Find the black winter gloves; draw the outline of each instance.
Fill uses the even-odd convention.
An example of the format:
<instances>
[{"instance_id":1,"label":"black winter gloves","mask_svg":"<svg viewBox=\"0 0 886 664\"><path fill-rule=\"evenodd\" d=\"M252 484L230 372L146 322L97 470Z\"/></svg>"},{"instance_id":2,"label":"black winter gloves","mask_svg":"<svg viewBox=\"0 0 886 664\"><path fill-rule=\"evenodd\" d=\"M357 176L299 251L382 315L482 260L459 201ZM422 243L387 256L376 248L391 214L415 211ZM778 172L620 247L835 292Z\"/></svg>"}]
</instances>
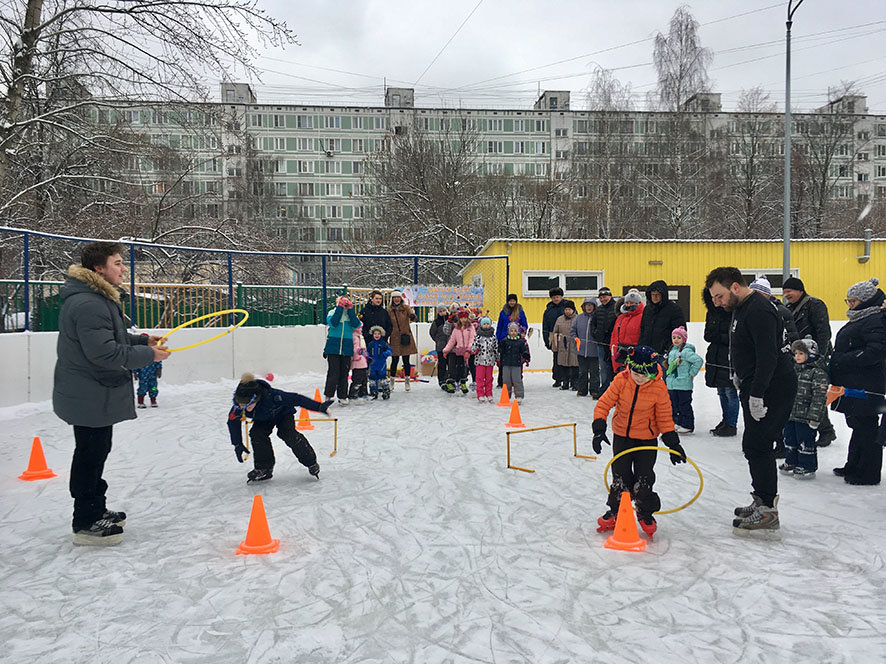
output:
<instances>
[{"instance_id":1,"label":"black winter gloves","mask_svg":"<svg viewBox=\"0 0 886 664\"><path fill-rule=\"evenodd\" d=\"M238 462L243 463L244 461L243 455L248 453L248 449L241 443L237 443L239 444L234 445L234 449Z\"/></svg>"},{"instance_id":2,"label":"black winter gloves","mask_svg":"<svg viewBox=\"0 0 886 664\"><path fill-rule=\"evenodd\" d=\"M669 454L672 465L673 464L684 463L686 462L686 454L680 443L678 434L674 430L666 433L662 434L662 442L664 442L666 446L678 454Z\"/></svg>"},{"instance_id":3,"label":"black winter gloves","mask_svg":"<svg viewBox=\"0 0 886 664\"><path fill-rule=\"evenodd\" d=\"M328 410L330 406L334 404L334 399L330 399L323 402L322 401L321 412L325 414L328 414Z\"/></svg>"},{"instance_id":4,"label":"black winter gloves","mask_svg":"<svg viewBox=\"0 0 886 664\"><path fill-rule=\"evenodd\" d=\"M602 443L604 442L608 445L612 445L606 436L607 423L605 419L599 418L593 421L592 430L594 434L592 442L592 446L595 454L601 454L602 450Z\"/></svg>"}]
</instances>

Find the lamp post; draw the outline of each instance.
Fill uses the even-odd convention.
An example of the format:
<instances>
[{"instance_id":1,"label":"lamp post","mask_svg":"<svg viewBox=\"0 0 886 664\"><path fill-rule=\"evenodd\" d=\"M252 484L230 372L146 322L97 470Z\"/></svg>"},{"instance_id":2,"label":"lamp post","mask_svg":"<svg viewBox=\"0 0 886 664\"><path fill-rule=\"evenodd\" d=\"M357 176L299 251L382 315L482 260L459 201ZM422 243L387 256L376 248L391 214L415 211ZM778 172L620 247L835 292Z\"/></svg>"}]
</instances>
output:
<instances>
[{"instance_id":1,"label":"lamp post","mask_svg":"<svg viewBox=\"0 0 886 664\"><path fill-rule=\"evenodd\" d=\"M803 1L803 0L788 0L786 28L786 71L785 94L784 131L785 136L784 151L784 206L783 229L783 269L782 273L783 283L790 277L790 255L791 221L790 193L791 181L791 110L790 106L791 100L791 28L793 15Z\"/></svg>"}]
</instances>

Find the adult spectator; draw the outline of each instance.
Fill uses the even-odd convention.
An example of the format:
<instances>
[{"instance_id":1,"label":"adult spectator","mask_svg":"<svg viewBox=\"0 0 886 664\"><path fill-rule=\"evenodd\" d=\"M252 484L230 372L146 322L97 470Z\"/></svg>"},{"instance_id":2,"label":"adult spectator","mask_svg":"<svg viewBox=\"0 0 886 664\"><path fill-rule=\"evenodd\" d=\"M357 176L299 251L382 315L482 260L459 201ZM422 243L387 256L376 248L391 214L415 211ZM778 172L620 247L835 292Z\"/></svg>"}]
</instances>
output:
<instances>
[{"instance_id":1,"label":"adult spectator","mask_svg":"<svg viewBox=\"0 0 886 664\"><path fill-rule=\"evenodd\" d=\"M721 307L714 306L709 290L705 288L702 292L706 310L704 333L704 339L708 344L705 360L705 382L707 386L716 389L721 407L721 421L710 431L715 437L731 437L737 435L737 423L740 407L738 392L733 382L730 365L729 352L729 338L732 314Z\"/></svg>"},{"instance_id":2,"label":"adult spectator","mask_svg":"<svg viewBox=\"0 0 886 664\"><path fill-rule=\"evenodd\" d=\"M610 340L618 313L617 306L610 289L604 286L598 290L598 299L599 303L592 322L592 337L598 345L600 372L600 387L599 394L605 392L614 377L614 373L611 361Z\"/></svg>"},{"instance_id":3,"label":"adult spectator","mask_svg":"<svg viewBox=\"0 0 886 664\"><path fill-rule=\"evenodd\" d=\"M430 325L429 330L429 334L435 344L435 348L437 356L437 370L438 383L442 389L446 383L447 375L447 363L443 357L443 349L446 345L449 339L449 334L446 330L449 317L449 309L446 305L441 305L436 308L436 316Z\"/></svg>"},{"instance_id":4,"label":"adult spectator","mask_svg":"<svg viewBox=\"0 0 886 664\"><path fill-rule=\"evenodd\" d=\"M848 289L846 302L849 307L847 312L848 321L837 334L829 365L830 378L833 385L860 391L856 396L847 394L839 398L833 408L845 415L847 424L852 430L846 464L833 470L849 484L864 485L879 485L882 465L882 445L878 438L878 416L886 407L883 395L886 384L886 324L881 306L885 300L883 291L877 288L879 281L874 277L867 281L855 283Z\"/></svg>"},{"instance_id":5,"label":"adult spectator","mask_svg":"<svg viewBox=\"0 0 886 664\"><path fill-rule=\"evenodd\" d=\"M799 278L791 277L783 283L783 293L785 301L793 316L797 333L799 339L810 337L818 344L821 365L826 366L832 348L831 343L831 330L827 306L823 301L806 293L804 284ZM826 447L837 438L834 428L826 412L819 427L819 436L817 442L817 447Z\"/></svg>"},{"instance_id":6,"label":"adult spectator","mask_svg":"<svg viewBox=\"0 0 886 664\"><path fill-rule=\"evenodd\" d=\"M577 396L586 396L590 393L593 399L598 399L600 394L599 347L593 337L594 320L598 303L595 298L589 297L582 302L582 313L575 317L571 325L570 336L574 339L578 339L577 357L578 365L576 384Z\"/></svg>"},{"instance_id":7,"label":"adult spectator","mask_svg":"<svg viewBox=\"0 0 886 664\"><path fill-rule=\"evenodd\" d=\"M71 265L60 294L63 300L60 316L52 400L54 413L73 427L75 446L70 472L69 489L74 502L72 526L74 544L107 546L121 543L126 513L108 510L106 506L107 483L102 477L105 463L112 446L112 428L115 423L136 418L132 375L131 371L168 358L170 354L155 336L127 334L121 303L121 286L125 272L122 244L96 241L85 246L81 253L81 265Z\"/></svg>"},{"instance_id":8,"label":"adult spectator","mask_svg":"<svg viewBox=\"0 0 886 664\"><path fill-rule=\"evenodd\" d=\"M624 363L631 347L639 344L641 324L644 307L641 294L635 289L630 289L623 299L619 309L620 313L615 322L610 340L610 349L613 374L624 368Z\"/></svg>"},{"instance_id":9,"label":"adult spectator","mask_svg":"<svg viewBox=\"0 0 886 664\"><path fill-rule=\"evenodd\" d=\"M748 287L758 291L766 296L776 309L781 317L784 330L784 340L785 347L790 347L794 341L800 339L795 321L791 310L775 297L771 294L771 285L769 281L764 275L754 280Z\"/></svg>"},{"instance_id":10,"label":"adult spectator","mask_svg":"<svg viewBox=\"0 0 886 664\"><path fill-rule=\"evenodd\" d=\"M353 340L355 330L360 327L360 322L353 309L353 305L349 296L343 295L336 299L335 307L328 312L326 317L327 335L323 355L327 362L327 373L324 390L326 400L332 400L337 393L340 405L346 406L349 402L348 379L353 355L355 350Z\"/></svg>"},{"instance_id":11,"label":"adult spectator","mask_svg":"<svg viewBox=\"0 0 886 664\"><path fill-rule=\"evenodd\" d=\"M676 302L669 300L667 283L662 280L656 280L646 289L646 302L641 321L639 344L651 347L660 355L664 355L672 344L671 333L675 328L687 326L684 312Z\"/></svg>"},{"instance_id":12,"label":"adult spectator","mask_svg":"<svg viewBox=\"0 0 886 664\"><path fill-rule=\"evenodd\" d=\"M369 295L369 299L367 303L361 311L359 317L363 323L362 332L367 348L372 340L372 336L370 331L373 326L378 326L383 328L385 332L385 340L389 341L392 331L393 325L389 314L387 310L383 305L384 296L379 290L372 290Z\"/></svg>"},{"instance_id":13,"label":"adult spectator","mask_svg":"<svg viewBox=\"0 0 886 664\"><path fill-rule=\"evenodd\" d=\"M405 391L410 391L411 371L410 355L418 353L414 337L411 330L411 322L417 320L413 310L405 301L401 292L396 290L391 293L391 302L388 311L392 325L392 331L390 337L390 345L392 349L392 356L390 368L391 376L391 386L394 386L398 364L401 357L403 362Z\"/></svg>"},{"instance_id":14,"label":"adult spectator","mask_svg":"<svg viewBox=\"0 0 886 664\"><path fill-rule=\"evenodd\" d=\"M552 387L557 388L561 387L562 376L558 362L556 346L552 347L551 334L558 318L563 315L564 309L563 289L556 287L549 290L550 301L547 305L543 315L542 328L543 341L546 347L552 351L553 358L552 373L554 381ZM572 303L573 311L575 308L574 302Z\"/></svg>"},{"instance_id":15,"label":"adult spectator","mask_svg":"<svg viewBox=\"0 0 886 664\"><path fill-rule=\"evenodd\" d=\"M744 422L742 448L749 467L753 489L750 506L736 508L733 526L735 534L746 536L753 535L774 538L779 537L777 474L774 444L788 420L797 389L797 378L789 355L783 351L782 341L783 335L781 320L777 312L765 296L747 287L739 270L733 267L719 267L708 273L705 284L714 304L732 313L730 340L730 362L738 387Z\"/></svg>"},{"instance_id":16,"label":"adult spectator","mask_svg":"<svg viewBox=\"0 0 886 664\"><path fill-rule=\"evenodd\" d=\"M496 332L496 338L499 342L508 336L508 325L512 322L517 322L521 327L521 333L525 333L528 329L528 324L524 309L518 302L517 294L508 294L506 303L500 312L498 318Z\"/></svg>"}]
</instances>

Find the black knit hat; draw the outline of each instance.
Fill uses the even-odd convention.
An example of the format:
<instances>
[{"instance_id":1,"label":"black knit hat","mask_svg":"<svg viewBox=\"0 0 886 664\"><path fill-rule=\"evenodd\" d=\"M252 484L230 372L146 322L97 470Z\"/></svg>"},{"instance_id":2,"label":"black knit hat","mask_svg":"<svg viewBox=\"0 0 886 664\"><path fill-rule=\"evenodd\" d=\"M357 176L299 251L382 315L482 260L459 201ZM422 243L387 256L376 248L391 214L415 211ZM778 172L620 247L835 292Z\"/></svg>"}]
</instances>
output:
<instances>
[{"instance_id":1,"label":"black knit hat","mask_svg":"<svg viewBox=\"0 0 886 664\"><path fill-rule=\"evenodd\" d=\"M518 301L518 298L516 294L511 293L507 295L506 302L508 302L512 300L517 301Z\"/></svg>"},{"instance_id":2,"label":"black knit hat","mask_svg":"<svg viewBox=\"0 0 886 664\"><path fill-rule=\"evenodd\" d=\"M244 406L250 403L253 398L260 398L261 394L264 390L262 384L257 380L253 374L249 373L244 373L241 377L240 382L234 392L234 402L239 405Z\"/></svg>"},{"instance_id":3,"label":"black knit hat","mask_svg":"<svg viewBox=\"0 0 886 664\"><path fill-rule=\"evenodd\" d=\"M783 289L790 289L805 292L805 288L803 282L799 278L795 277L791 277L784 281Z\"/></svg>"}]
</instances>

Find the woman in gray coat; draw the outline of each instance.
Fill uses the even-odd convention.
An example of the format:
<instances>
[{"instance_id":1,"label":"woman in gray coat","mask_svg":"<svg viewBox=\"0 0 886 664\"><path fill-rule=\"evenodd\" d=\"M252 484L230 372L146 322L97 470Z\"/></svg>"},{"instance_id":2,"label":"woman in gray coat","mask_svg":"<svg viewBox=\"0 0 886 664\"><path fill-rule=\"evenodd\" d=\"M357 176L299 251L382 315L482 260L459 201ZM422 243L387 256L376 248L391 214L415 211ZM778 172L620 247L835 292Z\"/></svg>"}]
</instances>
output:
<instances>
[{"instance_id":1,"label":"woman in gray coat","mask_svg":"<svg viewBox=\"0 0 886 664\"><path fill-rule=\"evenodd\" d=\"M123 247L117 243L97 242L85 246L81 254L81 265L71 265L61 295L64 300L60 314L53 396L53 412L74 428L75 447L70 476L70 489L74 502L73 522L74 545L112 545L121 542L125 513L106 510L105 497L107 484L102 478L104 465L111 448L113 423L136 418L131 370L168 358L170 353L158 344L159 338L128 334L124 321L119 290L125 271L122 255Z\"/></svg>"}]
</instances>

